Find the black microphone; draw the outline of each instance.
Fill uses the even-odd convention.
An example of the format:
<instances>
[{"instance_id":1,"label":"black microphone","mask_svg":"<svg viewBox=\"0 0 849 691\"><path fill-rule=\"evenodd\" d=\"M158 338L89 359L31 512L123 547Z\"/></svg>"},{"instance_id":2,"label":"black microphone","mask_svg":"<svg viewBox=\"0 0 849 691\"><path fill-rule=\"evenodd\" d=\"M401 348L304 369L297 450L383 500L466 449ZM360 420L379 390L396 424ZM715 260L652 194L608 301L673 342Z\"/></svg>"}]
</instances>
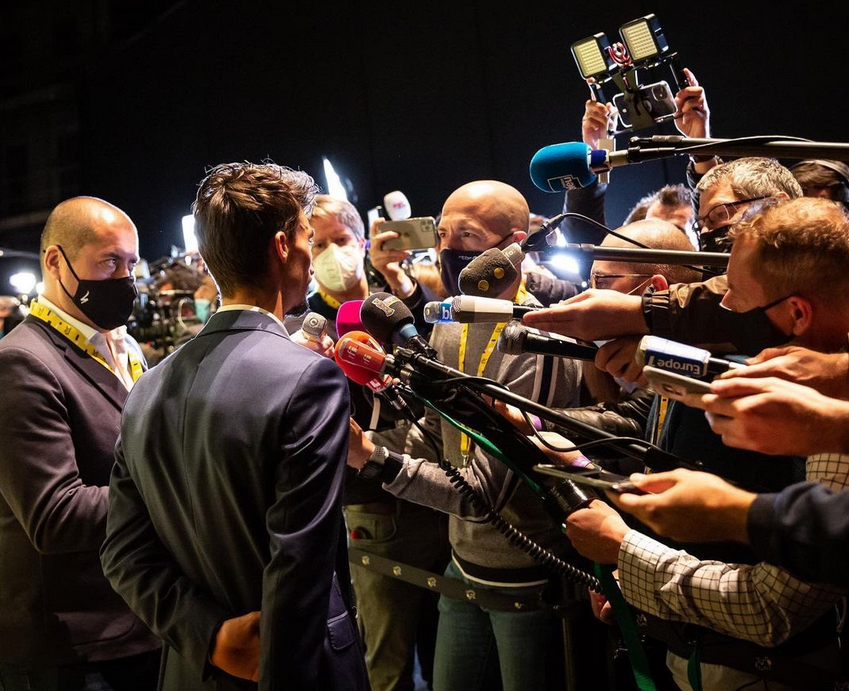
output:
<instances>
[{"instance_id":1,"label":"black microphone","mask_svg":"<svg viewBox=\"0 0 849 691\"><path fill-rule=\"evenodd\" d=\"M417 331L414 316L406 305L397 297L389 293L382 292L373 294L364 300L360 309L360 319L364 327L378 340L384 343L394 343L434 358L437 353Z\"/></svg>"},{"instance_id":2,"label":"black microphone","mask_svg":"<svg viewBox=\"0 0 849 691\"><path fill-rule=\"evenodd\" d=\"M849 160L849 145L842 143L808 141L777 135L764 135L734 139L690 138L674 135L657 135L647 138L631 138L628 149L620 151L609 151L591 148L582 142L570 142L551 145L542 148L533 157L530 164L530 176L535 186L545 192L555 193L587 187L596 181L598 173L608 172L617 167L686 154L726 155L735 157L756 156L797 159L822 158L837 160Z\"/></svg>"},{"instance_id":3,"label":"black microphone","mask_svg":"<svg viewBox=\"0 0 849 691\"><path fill-rule=\"evenodd\" d=\"M521 265L528 252L539 251L549 246L549 238L565 217L563 213L544 223L538 231L525 237L522 241L508 245L505 249L490 248L474 259L459 274L459 286L462 293L466 295L494 298L504 293L517 279L521 273Z\"/></svg>"},{"instance_id":4,"label":"black microphone","mask_svg":"<svg viewBox=\"0 0 849 691\"><path fill-rule=\"evenodd\" d=\"M579 253L587 255L593 260L640 263L726 267L730 257L728 253L691 251L683 250L667 250L632 247L624 247L602 246L583 243L567 243L560 249L565 252Z\"/></svg>"},{"instance_id":5,"label":"black microphone","mask_svg":"<svg viewBox=\"0 0 849 691\"><path fill-rule=\"evenodd\" d=\"M594 361L598 349L594 346L583 345L570 338L527 327L517 323L509 323L504 328L497 344L498 351L514 355L525 353L534 353L587 361Z\"/></svg>"}]
</instances>

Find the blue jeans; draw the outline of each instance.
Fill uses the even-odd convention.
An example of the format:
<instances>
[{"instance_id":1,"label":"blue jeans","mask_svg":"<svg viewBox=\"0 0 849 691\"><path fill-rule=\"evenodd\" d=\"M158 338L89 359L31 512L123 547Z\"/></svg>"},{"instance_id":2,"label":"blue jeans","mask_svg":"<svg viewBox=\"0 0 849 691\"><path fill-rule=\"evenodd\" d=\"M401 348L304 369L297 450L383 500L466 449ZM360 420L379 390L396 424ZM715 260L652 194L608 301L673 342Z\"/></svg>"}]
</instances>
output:
<instances>
[{"instance_id":1,"label":"blue jeans","mask_svg":"<svg viewBox=\"0 0 849 691\"><path fill-rule=\"evenodd\" d=\"M545 610L509 612L488 610L471 602L454 600L441 596L439 603L440 618L438 628L434 669L434 691L487 691L498 687L499 674L504 691L540 691L550 687L554 675L562 679L563 669L560 659L553 660L549 652L561 639L559 618ZM446 569L445 575L465 582L478 590L486 590L524 598L533 598L542 590L542 586L518 588L496 588L465 580L452 560Z\"/></svg>"}]
</instances>

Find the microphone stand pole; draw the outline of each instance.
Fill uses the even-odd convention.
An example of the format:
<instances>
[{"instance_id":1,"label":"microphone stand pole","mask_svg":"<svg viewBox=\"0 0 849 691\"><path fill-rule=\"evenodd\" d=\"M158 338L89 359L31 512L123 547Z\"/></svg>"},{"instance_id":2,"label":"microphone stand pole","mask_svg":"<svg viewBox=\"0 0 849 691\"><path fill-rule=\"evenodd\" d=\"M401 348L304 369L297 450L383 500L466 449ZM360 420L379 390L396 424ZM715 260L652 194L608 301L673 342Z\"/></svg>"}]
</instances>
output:
<instances>
[{"instance_id":1,"label":"microphone stand pole","mask_svg":"<svg viewBox=\"0 0 849 691\"><path fill-rule=\"evenodd\" d=\"M629 141L629 148L625 151L612 153L611 157L623 154L628 163L635 163L667 157L676 153L709 154L736 157L758 156L801 160L806 159L825 159L849 161L849 143L798 141L777 135L771 136L746 137L739 140L708 138L691 138L675 135L657 135L645 138L635 137ZM698 148L689 152L694 146Z\"/></svg>"}]
</instances>

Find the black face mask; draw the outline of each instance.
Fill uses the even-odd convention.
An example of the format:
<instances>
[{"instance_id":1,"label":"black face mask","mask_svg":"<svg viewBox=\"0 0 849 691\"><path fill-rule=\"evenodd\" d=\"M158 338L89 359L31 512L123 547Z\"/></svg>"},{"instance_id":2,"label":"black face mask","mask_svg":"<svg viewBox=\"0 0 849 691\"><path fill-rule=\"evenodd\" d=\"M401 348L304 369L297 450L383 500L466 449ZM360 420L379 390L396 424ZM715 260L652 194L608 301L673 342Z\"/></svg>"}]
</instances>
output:
<instances>
[{"instance_id":1,"label":"black face mask","mask_svg":"<svg viewBox=\"0 0 849 691\"><path fill-rule=\"evenodd\" d=\"M57 245L78 285L75 294L71 295L60 279L61 287L76 306L94 324L104 330L111 330L126 324L130 317L138 294L132 275L123 278L98 280L80 279L74 270L62 247Z\"/></svg>"},{"instance_id":2,"label":"black face mask","mask_svg":"<svg viewBox=\"0 0 849 691\"><path fill-rule=\"evenodd\" d=\"M766 311L792 296L785 296L766 305L748 310L744 312L734 312L720 304L720 314L730 333L734 334L731 340L741 353L748 355L755 355L767 348L781 346L791 340L792 336L785 333L772 323Z\"/></svg>"},{"instance_id":3,"label":"black face mask","mask_svg":"<svg viewBox=\"0 0 849 691\"><path fill-rule=\"evenodd\" d=\"M451 296L457 296L461 294L459 286L459 276L462 271L472 260L481 255L484 251L474 251L458 250L443 248L439 254L441 279L446 290Z\"/></svg>"},{"instance_id":4,"label":"black face mask","mask_svg":"<svg viewBox=\"0 0 849 691\"><path fill-rule=\"evenodd\" d=\"M728 236L728 231L733 226L729 225L720 226L709 231L701 232L698 236L699 243L701 251L712 252L730 253L733 242Z\"/></svg>"}]
</instances>

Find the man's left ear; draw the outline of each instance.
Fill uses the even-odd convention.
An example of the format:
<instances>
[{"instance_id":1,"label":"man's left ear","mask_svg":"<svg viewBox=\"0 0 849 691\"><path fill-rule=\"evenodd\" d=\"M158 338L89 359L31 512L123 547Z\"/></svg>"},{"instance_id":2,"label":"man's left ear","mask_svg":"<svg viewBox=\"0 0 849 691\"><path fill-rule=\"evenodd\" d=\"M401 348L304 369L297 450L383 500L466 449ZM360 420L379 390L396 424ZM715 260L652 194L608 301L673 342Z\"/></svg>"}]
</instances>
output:
<instances>
[{"instance_id":1,"label":"man's left ear","mask_svg":"<svg viewBox=\"0 0 849 691\"><path fill-rule=\"evenodd\" d=\"M799 336L809 331L811 327L813 318L813 309L810 301L803 297L799 296L791 296L787 301L789 308L789 314L792 319L792 332L794 336Z\"/></svg>"}]
</instances>

